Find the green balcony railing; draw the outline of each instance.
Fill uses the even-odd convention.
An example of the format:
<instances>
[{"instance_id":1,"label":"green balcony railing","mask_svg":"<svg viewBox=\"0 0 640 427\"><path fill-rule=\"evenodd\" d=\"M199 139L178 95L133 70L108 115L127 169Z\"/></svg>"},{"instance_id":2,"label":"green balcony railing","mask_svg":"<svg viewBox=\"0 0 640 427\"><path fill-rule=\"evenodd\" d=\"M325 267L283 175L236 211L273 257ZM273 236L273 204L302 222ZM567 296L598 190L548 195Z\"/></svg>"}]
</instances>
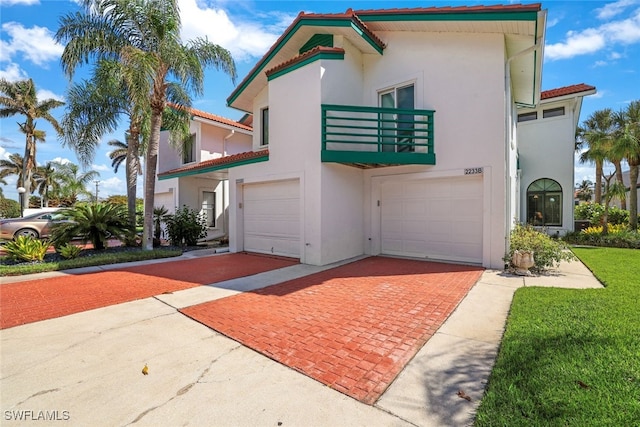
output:
<instances>
[{"instance_id":1,"label":"green balcony railing","mask_svg":"<svg viewBox=\"0 0 640 427\"><path fill-rule=\"evenodd\" d=\"M357 106L329 105L324 104L322 108L322 153L321 157L323 162L335 162L367 167L410 164L435 164L434 139L434 110L413 110Z\"/></svg>"}]
</instances>

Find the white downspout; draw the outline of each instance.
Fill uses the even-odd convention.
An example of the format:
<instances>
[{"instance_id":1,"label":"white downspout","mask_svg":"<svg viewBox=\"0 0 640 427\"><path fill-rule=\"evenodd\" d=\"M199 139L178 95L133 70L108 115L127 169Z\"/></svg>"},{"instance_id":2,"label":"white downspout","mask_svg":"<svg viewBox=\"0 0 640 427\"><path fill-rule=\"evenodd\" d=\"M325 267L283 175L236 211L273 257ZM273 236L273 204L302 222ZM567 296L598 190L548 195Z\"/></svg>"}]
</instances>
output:
<instances>
[{"instance_id":1,"label":"white downspout","mask_svg":"<svg viewBox=\"0 0 640 427\"><path fill-rule=\"evenodd\" d=\"M227 141L235 134L235 130L233 129L232 129L229 134L224 137L223 142L223 156L227 156Z\"/></svg>"},{"instance_id":2,"label":"white downspout","mask_svg":"<svg viewBox=\"0 0 640 427\"><path fill-rule=\"evenodd\" d=\"M507 169L505 176L505 181L506 199L504 215L507 220L504 225L505 231L504 253L508 253L510 242L510 227L511 219L509 216L511 205L511 199L510 159L509 150L516 149L514 141L513 142L511 120L512 114L511 96L512 92L511 87L510 66L513 60L532 52L540 50L542 37L538 37L533 45L509 57L505 63L505 129L506 133L505 146L505 165Z\"/></svg>"}]
</instances>

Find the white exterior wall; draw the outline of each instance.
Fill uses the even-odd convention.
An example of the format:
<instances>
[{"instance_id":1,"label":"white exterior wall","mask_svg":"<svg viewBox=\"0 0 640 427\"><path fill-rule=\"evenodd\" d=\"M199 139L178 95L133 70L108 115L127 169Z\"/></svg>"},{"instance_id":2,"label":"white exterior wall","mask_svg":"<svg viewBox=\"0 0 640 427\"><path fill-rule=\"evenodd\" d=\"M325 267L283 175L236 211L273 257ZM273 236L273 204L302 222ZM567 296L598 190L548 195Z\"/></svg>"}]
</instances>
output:
<instances>
[{"instance_id":1,"label":"white exterior wall","mask_svg":"<svg viewBox=\"0 0 640 427\"><path fill-rule=\"evenodd\" d=\"M506 178L507 174L505 152L505 108L504 43L502 35L482 34L442 34L401 33L381 33L382 38L388 46L383 56L365 55L365 95L370 105L377 105L377 94L380 89L400 84L412 82L416 85L416 108L434 109L436 165L430 166L406 166L365 170L365 205L367 214L365 228L366 245L372 254L380 253L380 235L379 218L375 215L379 187L373 182L395 174L396 179L438 178L462 176L465 168L482 167L484 203L483 214L483 263L485 267L502 268L506 241L506 220L505 201L507 197Z\"/></svg>"},{"instance_id":2,"label":"white exterior wall","mask_svg":"<svg viewBox=\"0 0 640 427\"><path fill-rule=\"evenodd\" d=\"M323 163L321 170L321 195L322 265L364 254L364 194L363 171L357 168L331 163ZM345 60L326 60L321 62L322 70L322 104L361 105L363 93L362 54L346 40L336 37L335 44L345 49ZM321 143L320 133L315 144L318 151Z\"/></svg>"},{"instance_id":3,"label":"white exterior wall","mask_svg":"<svg viewBox=\"0 0 640 427\"><path fill-rule=\"evenodd\" d=\"M321 240L320 124L320 82L322 70L321 62L317 61L270 81L268 86L254 102L254 149L259 149L261 129L260 110L268 105L270 114L269 161L232 168L229 172L230 186L230 202L233 206L230 217L230 227L234 232L230 232L230 251L235 252L243 250L243 238L242 213L238 210L242 199L242 185L237 184L237 180L243 180L244 184L291 179L298 179L301 187L300 196L301 227L300 238L300 254L301 262L314 265L322 265Z\"/></svg>"},{"instance_id":4,"label":"white exterior wall","mask_svg":"<svg viewBox=\"0 0 640 427\"><path fill-rule=\"evenodd\" d=\"M560 102L540 104L538 108L538 119L518 123L519 156L522 173L520 184L520 220L524 223L527 219L527 189L532 182L542 178L549 178L558 182L562 188L563 204L562 227L548 227L548 232L553 235L558 231L561 235L574 229L574 219L573 215L574 201L573 193L574 185L574 167L575 125L578 119L575 115L576 98ZM543 118L543 110L555 108L565 106L565 116ZM518 113L536 111L531 108Z\"/></svg>"}]
</instances>

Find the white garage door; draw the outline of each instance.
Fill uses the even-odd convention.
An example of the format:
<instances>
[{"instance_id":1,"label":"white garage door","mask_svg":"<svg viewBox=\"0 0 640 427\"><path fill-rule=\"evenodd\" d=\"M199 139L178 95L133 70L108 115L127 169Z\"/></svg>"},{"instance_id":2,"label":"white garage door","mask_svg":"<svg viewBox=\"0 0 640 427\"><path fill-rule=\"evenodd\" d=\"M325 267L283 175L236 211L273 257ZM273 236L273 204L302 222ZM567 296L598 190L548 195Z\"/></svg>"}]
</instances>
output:
<instances>
[{"instance_id":1,"label":"white garage door","mask_svg":"<svg viewBox=\"0 0 640 427\"><path fill-rule=\"evenodd\" d=\"M300 258L300 231L299 180L294 180L245 185L243 189L244 209L244 251L264 253Z\"/></svg>"},{"instance_id":2,"label":"white garage door","mask_svg":"<svg viewBox=\"0 0 640 427\"><path fill-rule=\"evenodd\" d=\"M401 181L385 183L381 185L381 252L386 254L475 263L482 263L482 229L483 221L482 176L470 177Z\"/></svg>"}]
</instances>

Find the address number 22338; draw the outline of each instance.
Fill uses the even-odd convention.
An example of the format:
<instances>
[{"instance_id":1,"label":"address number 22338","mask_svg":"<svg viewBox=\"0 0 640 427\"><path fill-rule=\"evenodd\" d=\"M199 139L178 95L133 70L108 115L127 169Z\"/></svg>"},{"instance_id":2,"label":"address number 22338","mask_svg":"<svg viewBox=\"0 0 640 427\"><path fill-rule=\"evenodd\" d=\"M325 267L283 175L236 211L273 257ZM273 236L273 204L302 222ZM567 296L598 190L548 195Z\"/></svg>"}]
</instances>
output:
<instances>
[{"instance_id":1,"label":"address number 22338","mask_svg":"<svg viewBox=\"0 0 640 427\"><path fill-rule=\"evenodd\" d=\"M465 168L464 170L464 174L467 175L478 174L482 174L483 172L483 168L481 167L476 167L472 168Z\"/></svg>"}]
</instances>

